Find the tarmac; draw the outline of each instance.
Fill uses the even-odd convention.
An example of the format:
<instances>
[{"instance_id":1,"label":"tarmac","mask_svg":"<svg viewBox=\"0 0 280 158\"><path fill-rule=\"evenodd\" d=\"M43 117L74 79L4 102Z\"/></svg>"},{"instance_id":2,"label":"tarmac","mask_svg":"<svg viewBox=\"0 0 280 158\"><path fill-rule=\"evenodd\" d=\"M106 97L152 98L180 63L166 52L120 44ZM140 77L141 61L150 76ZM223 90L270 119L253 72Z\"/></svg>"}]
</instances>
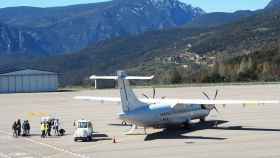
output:
<instances>
[{"instance_id":1,"label":"tarmac","mask_svg":"<svg viewBox=\"0 0 280 158\"><path fill-rule=\"evenodd\" d=\"M128 126L121 126L117 116L121 109L119 104L106 102L105 103L79 100L74 100L73 96L119 96L118 90L84 90L78 91L47 93L0 94L0 158L93 158L106 158L110 157L135 158L181 158L185 157L200 158L212 157L219 158L234 158L238 157L255 158L280 158L280 105L253 105L249 106L237 105L218 106L220 114L213 111L207 119L207 122L202 124L193 123L189 129L174 129L170 130L148 129L148 135L144 135L143 129L138 129L135 135L125 135L123 134L131 128ZM205 90L210 96L214 95L216 89L219 89L219 95L217 99L237 99L260 100L280 100L280 85L241 85L237 86L193 87L171 88L162 88L156 89L157 97L177 98L188 99L200 99L205 97L200 93ZM40 136L40 116L50 114L55 115L61 118L63 127L66 131L66 135L62 137L53 136L43 139ZM81 118L88 119L93 122L94 130L97 132L92 142L73 142L73 135L74 129L73 121ZM19 118L22 120L28 119L31 124L31 136L15 138L11 136L12 131L11 128L13 122ZM143 89L135 89L136 94L141 97L143 92L151 97L152 93L152 88L147 88ZM114 137L117 143L112 143ZM218 123L217 127L214 125Z\"/></svg>"}]
</instances>

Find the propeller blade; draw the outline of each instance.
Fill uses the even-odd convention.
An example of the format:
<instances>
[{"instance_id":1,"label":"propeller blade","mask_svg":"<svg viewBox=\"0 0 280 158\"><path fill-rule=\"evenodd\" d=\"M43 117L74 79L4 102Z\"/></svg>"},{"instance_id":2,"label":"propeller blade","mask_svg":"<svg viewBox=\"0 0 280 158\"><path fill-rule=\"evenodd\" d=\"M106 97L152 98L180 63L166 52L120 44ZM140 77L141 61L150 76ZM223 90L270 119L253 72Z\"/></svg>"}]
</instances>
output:
<instances>
[{"instance_id":1,"label":"propeller blade","mask_svg":"<svg viewBox=\"0 0 280 158\"><path fill-rule=\"evenodd\" d=\"M216 106L214 106L215 111L219 114L221 114L219 110L218 110Z\"/></svg>"},{"instance_id":2,"label":"propeller blade","mask_svg":"<svg viewBox=\"0 0 280 158\"><path fill-rule=\"evenodd\" d=\"M149 98L146 94L142 94L145 98L149 99Z\"/></svg>"},{"instance_id":3,"label":"propeller blade","mask_svg":"<svg viewBox=\"0 0 280 158\"><path fill-rule=\"evenodd\" d=\"M214 96L214 99L215 101L218 95L219 90L217 89Z\"/></svg>"},{"instance_id":4,"label":"propeller blade","mask_svg":"<svg viewBox=\"0 0 280 158\"><path fill-rule=\"evenodd\" d=\"M203 92L201 93L206 97L207 97L208 100L211 100L207 93Z\"/></svg>"},{"instance_id":5,"label":"propeller blade","mask_svg":"<svg viewBox=\"0 0 280 158\"><path fill-rule=\"evenodd\" d=\"M155 98L156 92L154 86L153 89L153 100Z\"/></svg>"}]
</instances>

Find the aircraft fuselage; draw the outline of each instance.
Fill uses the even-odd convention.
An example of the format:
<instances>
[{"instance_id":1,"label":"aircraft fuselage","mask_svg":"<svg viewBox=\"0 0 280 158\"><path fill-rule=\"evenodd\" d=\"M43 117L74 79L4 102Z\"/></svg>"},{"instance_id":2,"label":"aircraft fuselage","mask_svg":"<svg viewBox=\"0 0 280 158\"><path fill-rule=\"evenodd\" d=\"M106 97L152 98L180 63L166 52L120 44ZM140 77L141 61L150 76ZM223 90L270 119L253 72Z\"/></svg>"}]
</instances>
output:
<instances>
[{"instance_id":1,"label":"aircraft fuselage","mask_svg":"<svg viewBox=\"0 0 280 158\"><path fill-rule=\"evenodd\" d=\"M120 119L130 123L145 127L151 127L160 128L175 125L185 124L192 120L197 119L203 119L208 116L210 111L197 104L188 105L188 104L185 105L175 106L159 104L152 104L152 105L140 108L133 111L122 113L118 115Z\"/></svg>"}]
</instances>

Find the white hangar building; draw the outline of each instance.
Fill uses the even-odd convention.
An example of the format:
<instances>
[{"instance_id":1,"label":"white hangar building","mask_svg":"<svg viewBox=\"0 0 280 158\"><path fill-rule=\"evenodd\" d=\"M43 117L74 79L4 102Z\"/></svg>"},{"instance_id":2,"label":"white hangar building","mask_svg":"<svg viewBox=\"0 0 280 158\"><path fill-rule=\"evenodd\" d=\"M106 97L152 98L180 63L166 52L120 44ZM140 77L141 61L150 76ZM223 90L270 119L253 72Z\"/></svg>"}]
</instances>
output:
<instances>
[{"instance_id":1,"label":"white hangar building","mask_svg":"<svg viewBox=\"0 0 280 158\"><path fill-rule=\"evenodd\" d=\"M43 71L30 69L27 69L23 70L5 73L0 74L0 93L22 93L41 92L48 92L57 91L58 87L58 74L53 72Z\"/></svg>"}]
</instances>

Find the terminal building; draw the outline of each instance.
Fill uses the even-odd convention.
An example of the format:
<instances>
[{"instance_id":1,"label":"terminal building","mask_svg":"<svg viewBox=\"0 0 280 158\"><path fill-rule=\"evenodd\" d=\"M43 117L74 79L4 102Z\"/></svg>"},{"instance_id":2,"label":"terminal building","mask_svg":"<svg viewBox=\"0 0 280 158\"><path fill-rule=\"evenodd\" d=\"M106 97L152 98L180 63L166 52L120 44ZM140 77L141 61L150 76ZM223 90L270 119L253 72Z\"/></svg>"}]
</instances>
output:
<instances>
[{"instance_id":1,"label":"terminal building","mask_svg":"<svg viewBox=\"0 0 280 158\"><path fill-rule=\"evenodd\" d=\"M26 69L24 70L16 71L4 73L0 73L0 93L22 93L43 92L50 92L57 91L59 83L58 82L58 74L54 72L43 71L31 69Z\"/></svg>"}]
</instances>

